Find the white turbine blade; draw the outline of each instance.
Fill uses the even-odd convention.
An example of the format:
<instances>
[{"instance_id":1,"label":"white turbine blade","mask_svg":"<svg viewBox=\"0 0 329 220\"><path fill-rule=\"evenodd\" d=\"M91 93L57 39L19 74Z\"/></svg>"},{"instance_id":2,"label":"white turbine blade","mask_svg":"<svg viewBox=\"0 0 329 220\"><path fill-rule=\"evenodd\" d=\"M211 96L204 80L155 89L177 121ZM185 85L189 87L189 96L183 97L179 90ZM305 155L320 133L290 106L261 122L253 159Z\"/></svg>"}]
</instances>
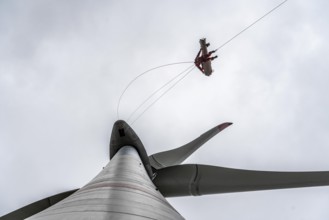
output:
<instances>
[{"instance_id":1,"label":"white turbine blade","mask_svg":"<svg viewBox=\"0 0 329 220\"><path fill-rule=\"evenodd\" d=\"M259 171L243 170L204 165L188 164L169 167L158 170L154 182L162 194L166 197L187 196L191 195L196 196L200 195L224 193L265 190L306 187L321 186L325 186L329 185L329 171L305 172L279 172Z\"/></svg>"},{"instance_id":2,"label":"white turbine blade","mask_svg":"<svg viewBox=\"0 0 329 220\"><path fill-rule=\"evenodd\" d=\"M25 206L5 215L1 217L0 218L2 220L22 220L44 210L60 201L66 198L78 190L79 189L77 189L69 191L60 193L40 200Z\"/></svg>"},{"instance_id":3,"label":"white turbine blade","mask_svg":"<svg viewBox=\"0 0 329 220\"><path fill-rule=\"evenodd\" d=\"M180 164L192 154L205 143L220 132L229 126L233 124L231 123L226 122L226 123L221 124L209 130L203 134L199 137L187 144L175 149L154 154L150 156L149 157L150 163L152 167L156 169L160 169L165 167L172 166Z\"/></svg>"}]
</instances>

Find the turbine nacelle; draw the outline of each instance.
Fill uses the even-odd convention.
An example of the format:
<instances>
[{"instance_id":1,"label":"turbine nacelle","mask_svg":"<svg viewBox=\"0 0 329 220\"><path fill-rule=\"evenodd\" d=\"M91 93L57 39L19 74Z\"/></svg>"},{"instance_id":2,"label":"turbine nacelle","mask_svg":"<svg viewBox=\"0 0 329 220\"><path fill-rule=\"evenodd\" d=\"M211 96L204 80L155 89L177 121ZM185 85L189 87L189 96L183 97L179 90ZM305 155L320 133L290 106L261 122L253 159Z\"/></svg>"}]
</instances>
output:
<instances>
[{"instance_id":1,"label":"turbine nacelle","mask_svg":"<svg viewBox=\"0 0 329 220\"><path fill-rule=\"evenodd\" d=\"M111 136L109 149L110 159L114 158L113 157L120 149L121 148L125 146L130 146L134 147L137 151L142 161L147 172L151 179L153 176L153 174L149 159L143 144L135 132L126 122L122 120L119 120L114 123Z\"/></svg>"}]
</instances>

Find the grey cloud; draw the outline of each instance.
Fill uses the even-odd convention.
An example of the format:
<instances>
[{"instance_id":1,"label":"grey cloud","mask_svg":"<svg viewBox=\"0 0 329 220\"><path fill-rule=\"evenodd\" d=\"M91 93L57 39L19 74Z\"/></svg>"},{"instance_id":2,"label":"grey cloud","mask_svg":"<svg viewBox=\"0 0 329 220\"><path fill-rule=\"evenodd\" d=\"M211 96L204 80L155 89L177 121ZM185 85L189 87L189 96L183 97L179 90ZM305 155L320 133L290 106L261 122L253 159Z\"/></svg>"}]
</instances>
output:
<instances>
[{"instance_id":1,"label":"grey cloud","mask_svg":"<svg viewBox=\"0 0 329 220\"><path fill-rule=\"evenodd\" d=\"M216 48L279 2L275 1L192 1L187 2L177 1L156 2L150 1L40 1L2 1L0 7L0 163L1 178L0 187L0 215L51 194L82 186L97 174L108 160L108 144L111 127L116 118L117 101L123 89L132 78L149 68L172 62L193 60L198 48L198 38L207 37ZM225 121L231 121L235 124L210 142L189 159L186 163L200 163L251 169L276 170L328 170L328 113L327 85L329 80L327 63L328 49L326 24L328 20L326 1L319 0L311 2L289 1L280 9L218 51L219 57L214 64L215 73L209 79L195 71L155 105L133 125L150 154L186 143L211 127ZM170 199L171 203L188 219L312 219L323 220L328 219L328 186L309 189L303 189ZM120 113L125 119L141 101L165 82L187 66L182 65L156 71L147 75L136 82L124 97Z\"/></svg>"}]
</instances>

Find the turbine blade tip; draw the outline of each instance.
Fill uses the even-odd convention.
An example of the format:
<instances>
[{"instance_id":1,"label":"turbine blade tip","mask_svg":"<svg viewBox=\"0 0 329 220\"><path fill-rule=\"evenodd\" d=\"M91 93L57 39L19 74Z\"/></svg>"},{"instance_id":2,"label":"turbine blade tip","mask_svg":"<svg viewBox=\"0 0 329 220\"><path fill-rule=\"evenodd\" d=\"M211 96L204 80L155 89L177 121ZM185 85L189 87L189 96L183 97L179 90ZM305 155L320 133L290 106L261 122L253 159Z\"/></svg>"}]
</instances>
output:
<instances>
[{"instance_id":1,"label":"turbine blade tip","mask_svg":"<svg viewBox=\"0 0 329 220\"><path fill-rule=\"evenodd\" d=\"M226 122L224 123L223 123L217 126L217 128L221 131L233 124L232 122Z\"/></svg>"}]
</instances>

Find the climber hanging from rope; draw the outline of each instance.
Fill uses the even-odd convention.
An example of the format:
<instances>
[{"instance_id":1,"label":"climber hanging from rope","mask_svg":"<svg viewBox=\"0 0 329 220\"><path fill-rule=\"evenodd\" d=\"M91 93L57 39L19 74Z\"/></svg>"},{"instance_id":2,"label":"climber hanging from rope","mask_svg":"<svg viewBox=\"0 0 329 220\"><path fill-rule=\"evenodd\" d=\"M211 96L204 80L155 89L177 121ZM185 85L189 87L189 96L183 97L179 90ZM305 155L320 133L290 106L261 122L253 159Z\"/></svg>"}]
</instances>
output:
<instances>
[{"instance_id":1,"label":"climber hanging from rope","mask_svg":"<svg viewBox=\"0 0 329 220\"><path fill-rule=\"evenodd\" d=\"M197 68L203 73L207 76L209 76L212 74L213 70L211 66L211 61L217 58L219 56L212 56L214 57L210 56L217 51L215 50L208 52L207 47L211 44L207 43L205 38L201 39L200 39L200 43L201 47L196 57L194 62Z\"/></svg>"}]
</instances>

